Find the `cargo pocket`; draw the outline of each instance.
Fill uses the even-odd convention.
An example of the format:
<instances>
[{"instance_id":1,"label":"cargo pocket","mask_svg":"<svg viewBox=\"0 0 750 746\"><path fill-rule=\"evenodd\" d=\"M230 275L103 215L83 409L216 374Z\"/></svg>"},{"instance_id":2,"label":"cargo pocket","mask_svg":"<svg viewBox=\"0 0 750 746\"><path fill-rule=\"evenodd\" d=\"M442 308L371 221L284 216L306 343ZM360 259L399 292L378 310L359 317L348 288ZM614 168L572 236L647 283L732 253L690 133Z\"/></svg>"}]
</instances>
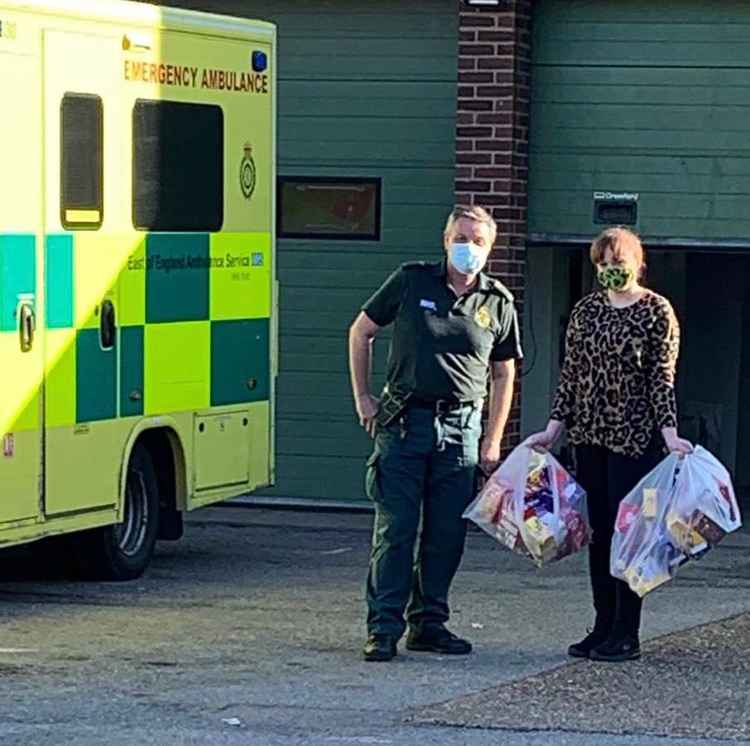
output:
<instances>
[{"instance_id":1,"label":"cargo pocket","mask_svg":"<svg viewBox=\"0 0 750 746\"><path fill-rule=\"evenodd\" d=\"M479 445L481 433L481 420L482 414L481 410L472 410L467 418L462 423L464 426L461 432L461 442L462 446L460 458L460 466L473 469L479 464Z\"/></svg>"},{"instance_id":2,"label":"cargo pocket","mask_svg":"<svg viewBox=\"0 0 750 746\"><path fill-rule=\"evenodd\" d=\"M370 500L375 501L379 500L379 484L378 463L380 455L376 449L368 459L366 463L365 486L365 493Z\"/></svg>"}]
</instances>

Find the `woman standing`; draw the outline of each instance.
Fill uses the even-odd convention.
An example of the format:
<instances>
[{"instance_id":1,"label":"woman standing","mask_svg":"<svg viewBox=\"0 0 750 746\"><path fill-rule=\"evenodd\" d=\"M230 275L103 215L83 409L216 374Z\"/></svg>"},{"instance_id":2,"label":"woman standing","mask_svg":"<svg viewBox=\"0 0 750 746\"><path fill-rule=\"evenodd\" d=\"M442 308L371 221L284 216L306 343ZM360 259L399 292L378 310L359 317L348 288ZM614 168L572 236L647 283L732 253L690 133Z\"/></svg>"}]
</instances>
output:
<instances>
[{"instance_id":1,"label":"woman standing","mask_svg":"<svg viewBox=\"0 0 750 746\"><path fill-rule=\"evenodd\" d=\"M547 429L528 438L526 445L549 449L567 426L569 439L576 449L577 479L588 493L588 508L593 535L589 550L590 575L595 613L594 628L584 639L568 648L569 655L605 661L622 661L638 658L641 599L622 581L609 575L611 541L620 500L663 458L665 448L683 454L691 452L693 445L678 436L674 380L679 347L679 325L669 301L639 283L645 265L643 248L636 234L620 226L603 231L591 244L590 257L603 290L586 295L573 309L566 333L566 353Z\"/></svg>"}]
</instances>

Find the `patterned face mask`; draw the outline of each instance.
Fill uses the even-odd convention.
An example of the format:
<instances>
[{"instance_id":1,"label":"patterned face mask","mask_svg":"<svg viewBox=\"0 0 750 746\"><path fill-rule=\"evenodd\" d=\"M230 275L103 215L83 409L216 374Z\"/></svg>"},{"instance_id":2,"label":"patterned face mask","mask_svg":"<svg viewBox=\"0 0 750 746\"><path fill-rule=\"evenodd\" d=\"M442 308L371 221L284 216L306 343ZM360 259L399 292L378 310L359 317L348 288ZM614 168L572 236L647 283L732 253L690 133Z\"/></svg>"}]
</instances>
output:
<instances>
[{"instance_id":1,"label":"patterned face mask","mask_svg":"<svg viewBox=\"0 0 750 746\"><path fill-rule=\"evenodd\" d=\"M607 290L620 291L629 285L634 280L634 272L630 268L618 265L604 265L597 271L598 280L602 287Z\"/></svg>"}]
</instances>

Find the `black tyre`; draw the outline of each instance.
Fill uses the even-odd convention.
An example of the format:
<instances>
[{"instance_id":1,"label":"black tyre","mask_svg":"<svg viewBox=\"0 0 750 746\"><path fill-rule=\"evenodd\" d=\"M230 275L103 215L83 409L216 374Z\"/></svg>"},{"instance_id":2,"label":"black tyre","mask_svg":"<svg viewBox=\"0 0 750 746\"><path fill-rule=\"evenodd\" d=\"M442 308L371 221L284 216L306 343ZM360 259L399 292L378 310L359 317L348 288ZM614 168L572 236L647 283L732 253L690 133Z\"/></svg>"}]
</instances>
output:
<instances>
[{"instance_id":1,"label":"black tyre","mask_svg":"<svg viewBox=\"0 0 750 746\"><path fill-rule=\"evenodd\" d=\"M80 536L79 551L82 572L86 577L104 580L124 581L141 577L152 557L158 532L159 514L159 498L158 483L152 459L147 449L142 444L136 444L129 461L126 484L123 522L86 532Z\"/></svg>"}]
</instances>

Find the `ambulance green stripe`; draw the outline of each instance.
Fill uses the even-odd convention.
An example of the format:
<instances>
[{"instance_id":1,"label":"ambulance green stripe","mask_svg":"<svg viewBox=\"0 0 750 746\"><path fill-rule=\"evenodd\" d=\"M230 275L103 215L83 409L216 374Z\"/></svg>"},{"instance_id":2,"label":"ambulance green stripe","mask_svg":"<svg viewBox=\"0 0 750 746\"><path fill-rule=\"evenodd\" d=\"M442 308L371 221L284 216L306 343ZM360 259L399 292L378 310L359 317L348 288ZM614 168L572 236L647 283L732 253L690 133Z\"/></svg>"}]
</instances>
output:
<instances>
[{"instance_id":1,"label":"ambulance green stripe","mask_svg":"<svg viewBox=\"0 0 750 746\"><path fill-rule=\"evenodd\" d=\"M78 330L76 337L76 422L84 422L114 419L117 415L116 388L116 349L101 350L99 331L94 329Z\"/></svg>"},{"instance_id":2,"label":"ambulance green stripe","mask_svg":"<svg viewBox=\"0 0 750 746\"><path fill-rule=\"evenodd\" d=\"M149 234L146 241L146 324L209 320L209 293L210 241L209 234L165 234Z\"/></svg>"},{"instance_id":3,"label":"ambulance green stripe","mask_svg":"<svg viewBox=\"0 0 750 746\"><path fill-rule=\"evenodd\" d=\"M46 294L46 320L47 328L71 328L74 322L73 281L73 235L47 235L46 240L45 272Z\"/></svg>"},{"instance_id":4,"label":"ambulance green stripe","mask_svg":"<svg viewBox=\"0 0 750 746\"><path fill-rule=\"evenodd\" d=\"M120 328L120 415L124 417L142 415L144 410L143 396L144 392L144 329L141 325Z\"/></svg>"},{"instance_id":5,"label":"ambulance green stripe","mask_svg":"<svg viewBox=\"0 0 750 746\"><path fill-rule=\"evenodd\" d=\"M267 400L270 394L269 369L269 319L248 319L232 321L214 321L211 325L211 405L215 406Z\"/></svg>"},{"instance_id":6,"label":"ambulance green stripe","mask_svg":"<svg viewBox=\"0 0 750 746\"><path fill-rule=\"evenodd\" d=\"M18 330L18 322L16 315L19 299L24 294L33 295L36 291L36 240L33 235L21 234L6 234L0 236L0 332L5 331L9 332Z\"/></svg>"}]
</instances>

